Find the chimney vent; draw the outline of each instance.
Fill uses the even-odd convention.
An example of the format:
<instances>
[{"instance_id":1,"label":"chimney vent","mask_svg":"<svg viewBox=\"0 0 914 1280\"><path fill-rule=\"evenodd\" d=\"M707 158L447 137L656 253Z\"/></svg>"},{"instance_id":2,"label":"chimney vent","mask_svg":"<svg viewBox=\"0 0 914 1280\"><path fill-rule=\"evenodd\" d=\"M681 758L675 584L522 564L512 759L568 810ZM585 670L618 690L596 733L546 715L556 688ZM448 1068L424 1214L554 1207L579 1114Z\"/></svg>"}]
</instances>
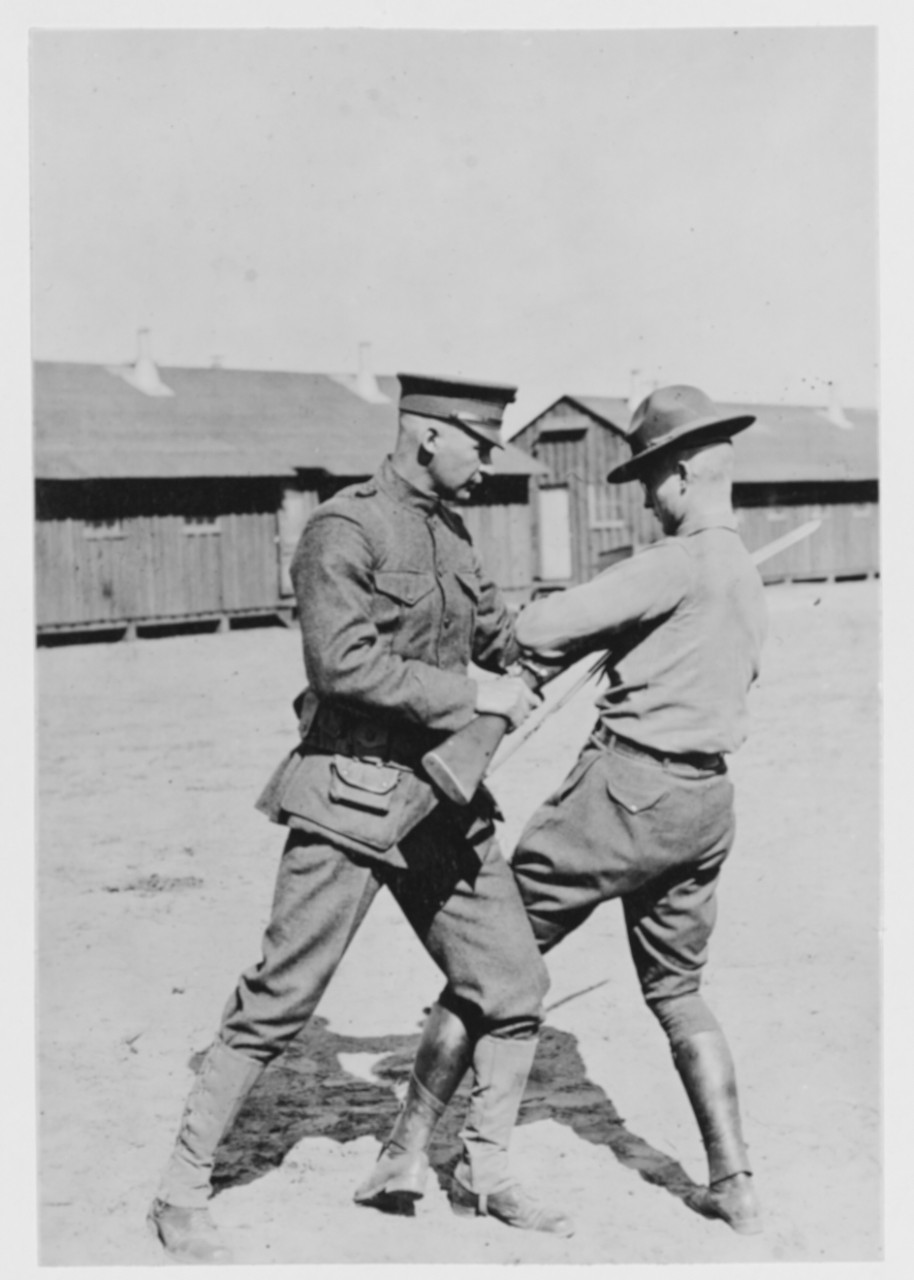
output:
<instances>
[{"instance_id":1,"label":"chimney vent","mask_svg":"<svg viewBox=\"0 0 914 1280\"><path fill-rule=\"evenodd\" d=\"M161 381L158 369L151 355L150 333L146 327L137 331L137 357L134 365L110 367L108 371L123 379L126 383L147 396L156 397L169 397L174 395L174 391Z\"/></svg>"},{"instance_id":2,"label":"chimney vent","mask_svg":"<svg viewBox=\"0 0 914 1280\"><path fill-rule=\"evenodd\" d=\"M846 415L842 406L838 384L834 381L829 381L829 402L827 408L821 413L831 424L845 430L853 429L853 424Z\"/></svg>"},{"instance_id":3,"label":"chimney vent","mask_svg":"<svg viewBox=\"0 0 914 1280\"><path fill-rule=\"evenodd\" d=\"M390 403L389 397L385 395L378 384L371 367L371 345L368 341L359 342L358 351L358 360L355 389L360 398L370 403Z\"/></svg>"}]
</instances>

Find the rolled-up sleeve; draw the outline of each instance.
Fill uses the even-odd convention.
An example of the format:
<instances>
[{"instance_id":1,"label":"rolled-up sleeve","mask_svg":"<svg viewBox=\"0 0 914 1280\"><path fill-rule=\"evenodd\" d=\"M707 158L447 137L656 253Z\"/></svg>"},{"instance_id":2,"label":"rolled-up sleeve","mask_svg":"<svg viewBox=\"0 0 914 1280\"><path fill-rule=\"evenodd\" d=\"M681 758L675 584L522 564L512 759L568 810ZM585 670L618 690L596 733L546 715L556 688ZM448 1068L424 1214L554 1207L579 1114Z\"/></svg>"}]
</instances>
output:
<instances>
[{"instance_id":1,"label":"rolled-up sleeve","mask_svg":"<svg viewBox=\"0 0 914 1280\"><path fill-rule=\"evenodd\" d=\"M620 562L587 583L534 601L521 612L517 624L517 638L523 646L535 652L553 653L590 646L594 648L622 629L658 618L670 612L680 603L688 587L690 570L688 556L672 539L651 546L629 559Z\"/></svg>"},{"instance_id":2,"label":"rolled-up sleeve","mask_svg":"<svg viewBox=\"0 0 914 1280\"><path fill-rule=\"evenodd\" d=\"M415 658L397 655L379 632L372 615L373 585L373 556L365 532L355 520L336 512L316 513L307 526L293 558L291 574L298 605L306 670L310 686L320 698L360 708L378 710L436 730L453 731L472 721L475 713L476 684L468 675L443 669Z\"/></svg>"}]
</instances>

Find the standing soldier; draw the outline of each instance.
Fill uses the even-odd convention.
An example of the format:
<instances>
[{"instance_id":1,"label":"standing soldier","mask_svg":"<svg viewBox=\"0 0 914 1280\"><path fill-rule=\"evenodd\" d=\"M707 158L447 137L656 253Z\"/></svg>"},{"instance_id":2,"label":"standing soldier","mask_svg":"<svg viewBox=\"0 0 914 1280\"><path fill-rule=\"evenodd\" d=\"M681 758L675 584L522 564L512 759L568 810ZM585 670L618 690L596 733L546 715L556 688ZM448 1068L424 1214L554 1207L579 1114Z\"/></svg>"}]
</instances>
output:
<instances>
[{"instance_id":1,"label":"standing soldier","mask_svg":"<svg viewBox=\"0 0 914 1280\"><path fill-rule=\"evenodd\" d=\"M424 752L481 713L495 713L516 728L537 702L522 679L505 674L479 683L468 675L469 662L503 674L519 653L511 617L499 592L483 572L463 522L443 503L470 495L487 470L505 407L516 394L511 387L402 375L396 449L370 481L345 490L319 508L306 527L292 563L309 688L299 704L301 744L280 766L257 803L272 819L289 827L260 963L241 976L189 1095L179 1133L149 1218L170 1256L189 1263L230 1261L206 1208L215 1151L263 1069L304 1029L380 887L387 886L448 983L431 1012L408 1092L408 1120L397 1127L383 1153L384 1198L412 1200L422 1194L428 1159L415 1157L468 1065L463 1046L472 1042L473 1085L460 1175L463 1200L521 1227L568 1234L568 1219L537 1204L508 1173L507 1146L533 1057L548 979L512 876L496 844L491 797L484 793L466 810L439 799L416 768Z\"/></svg>"},{"instance_id":2,"label":"standing soldier","mask_svg":"<svg viewBox=\"0 0 914 1280\"><path fill-rule=\"evenodd\" d=\"M716 913L716 884L734 837L733 791L724 757L742 744L747 732L747 693L758 672L766 619L761 581L738 535L731 503L733 435L751 425L755 418L722 415L700 390L676 385L652 393L635 412L628 437L633 457L609 473L610 483L638 479L666 537L582 586L538 600L522 612L516 629L521 644L545 659L607 647L608 687L598 702L599 718L586 746L560 789L535 812L521 836L512 867L541 951L549 950L585 921L601 902L621 897L632 955L645 999L664 1030L700 1129L708 1159L709 1181L698 1206L744 1234L760 1230L759 1212L740 1120L733 1061L722 1029L698 991Z\"/></svg>"}]
</instances>

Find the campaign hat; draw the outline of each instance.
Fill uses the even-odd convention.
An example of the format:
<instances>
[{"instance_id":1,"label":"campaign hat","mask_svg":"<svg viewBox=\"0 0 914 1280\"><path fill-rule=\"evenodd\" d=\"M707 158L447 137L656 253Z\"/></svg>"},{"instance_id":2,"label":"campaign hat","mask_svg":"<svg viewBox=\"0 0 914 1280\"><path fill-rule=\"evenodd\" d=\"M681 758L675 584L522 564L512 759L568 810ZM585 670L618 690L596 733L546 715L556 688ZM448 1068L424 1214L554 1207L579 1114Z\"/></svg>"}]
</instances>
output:
<instances>
[{"instance_id":1,"label":"campaign hat","mask_svg":"<svg viewBox=\"0 0 914 1280\"><path fill-rule=\"evenodd\" d=\"M515 400L517 388L509 385L406 373L397 374L401 389L399 404L400 411L453 423L488 444L503 448L500 429L505 408Z\"/></svg>"},{"instance_id":2,"label":"campaign hat","mask_svg":"<svg viewBox=\"0 0 914 1280\"><path fill-rule=\"evenodd\" d=\"M625 437L632 450L632 457L609 472L607 480L612 483L622 483L639 477L650 460L662 451L674 446L698 444L727 439L750 426L756 421L754 415L725 413L719 410L705 393L693 386L677 385L656 390L646 397L636 409Z\"/></svg>"}]
</instances>

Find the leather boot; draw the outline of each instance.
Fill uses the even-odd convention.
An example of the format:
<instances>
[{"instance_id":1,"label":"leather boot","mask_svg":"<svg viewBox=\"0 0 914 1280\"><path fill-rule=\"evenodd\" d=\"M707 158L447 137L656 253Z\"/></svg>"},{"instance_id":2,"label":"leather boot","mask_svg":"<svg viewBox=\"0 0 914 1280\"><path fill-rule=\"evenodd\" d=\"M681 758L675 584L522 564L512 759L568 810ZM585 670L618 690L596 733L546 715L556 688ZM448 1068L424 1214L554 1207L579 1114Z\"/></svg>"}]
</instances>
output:
<instances>
[{"instance_id":1,"label":"leather boot","mask_svg":"<svg viewBox=\"0 0 914 1280\"><path fill-rule=\"evenodd\" d=\"M177 1139L148 1217L149 1223L169 1255L177 1261L189 1264L231 1262L230 1251L219 1243L217 1232L206 1206L211 1193L211 1178L216 1148L233 1123L252 1086L263 1070L262 1065L217 1039L205 1055L186 1103Z\"/></svg>"},{"instance_id":2,"label":"leather boot","mask_svg":"<svg viewBox=\"0 0 914 1280\"><path fill-rule=\"evenodd\" d=\"M194 1265L227 1265L233 1262L233 1254L220 1240L217 1229L207 1208L190 1208L173 1206L156 1198L151 1207L148 1216L149 1227L172 1259L183 1264Z\"/></svg>"},{"instance_id":3,"label":"leather boot","mask_svg":"<svg viewBox=\"0 0 914 1280\"><path fill-rule=\"evenodd\" d=\"M674 1060L696 1117L708 1159L709 1183L694 1203L694 1207L706 1215L722 1219L740 1234L756 1234L762 1230L759 1204L752 1182L752 1174L741 1126L734 1064L724 1034L717 1030L701 1031L673 1045Z\"/></svg>"},{"instance_id":4,"label":"leather boot","mask_svg":"<svg viewBox=\"0 0 914 1280\"><path fill-rule=\"evenodd\" d=\"M464 1154L454 1173L449 1195L452 1210L459 1215L491 1216L513 1227L562 1235L573 1235L574 1225L566 1215L538 1203L509 1172L508 1147L536 1050L537 1038L511 1039L486 1035L477 1042L473 1056L474 1083L465 1125L460 1135L464 1146Z\"/></svg>"},{"instance_id":5,"label":"leather boot","mask_svg":"<svg viewBox=\"0 0 914 1280\"><path fill-rule=\"evenodd\" d=\"M431 1009L425 1024L405 1099L393 1128L381 1151L377 1164L353 1195L357 1203L393 1210L407 1210L423 1195L428 1172L428 1149L434 1128L465 1073L471 1058L471 1040L463 1021L437 1002Z\"/></svg>"}]
</instances>

